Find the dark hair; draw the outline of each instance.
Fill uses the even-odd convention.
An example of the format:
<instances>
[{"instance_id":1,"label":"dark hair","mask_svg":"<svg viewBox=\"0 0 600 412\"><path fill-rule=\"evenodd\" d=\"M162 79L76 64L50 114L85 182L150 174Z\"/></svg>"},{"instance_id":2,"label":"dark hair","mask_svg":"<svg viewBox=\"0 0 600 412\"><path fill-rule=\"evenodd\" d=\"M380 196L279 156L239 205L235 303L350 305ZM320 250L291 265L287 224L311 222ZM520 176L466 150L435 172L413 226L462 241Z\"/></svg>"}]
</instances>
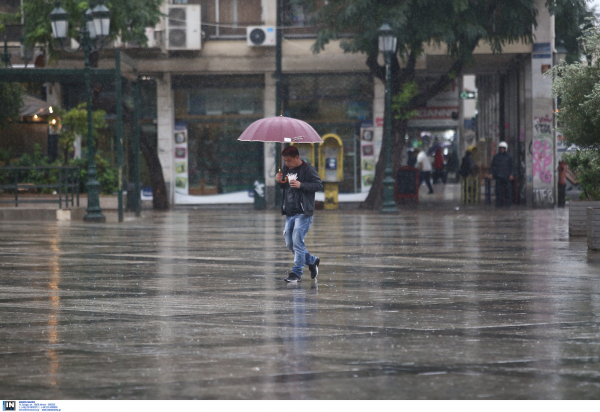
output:
<instances>
[{"instance_id":1,"label":"dark hair","mask_svg":"<svg viewBox=\"0 0 600 412\"><path fill-rule=\"evenodd\" d=\"M289 156L293 158L298 157L299 155L298 149L296 147L292 146L289 146L282 151L282 156L284 157Z\"/></svg>"}]
</instances>

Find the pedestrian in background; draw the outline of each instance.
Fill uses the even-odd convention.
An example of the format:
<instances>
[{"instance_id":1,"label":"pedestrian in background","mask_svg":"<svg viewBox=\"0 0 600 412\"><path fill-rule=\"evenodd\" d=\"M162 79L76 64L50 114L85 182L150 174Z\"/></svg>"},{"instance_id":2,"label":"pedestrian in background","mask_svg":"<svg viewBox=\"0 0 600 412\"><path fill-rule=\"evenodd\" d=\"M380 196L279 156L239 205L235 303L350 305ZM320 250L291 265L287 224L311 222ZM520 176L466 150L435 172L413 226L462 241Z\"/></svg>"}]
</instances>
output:
<instances>
[{"instance_id":1,"label":"pedestrian in background","mask_svg":"<svg viewBox=\"0 0 600 412\"><path fill-rule=\"evenodd\" d=\"M461 162L459 173L463 178L466 178L471 176L473 172L475 166L475 162L472 155L471 151L467 150Z\"/></svg>"},{"instance_id":2,"label":"pedestrian in background","mask_svg":"<svg viewBox=\"0 0 600 412\"><path fill-rule=\"evenodd\" d=\"M507 151L508 146L506 142L499 142L499 152L493 157L489 172L488 179L494 178L496 182L496 206L499 207L505 206L509 208L511 204L512 192L513 168L513 159Z\"/></svg>"},{"instance_id":3,"label":"pedestrian in background","mask_svg":"<svg viewBox=\"0 0 600 412\"><path fill-rule=\"evenodd\" d=\"M433 182L435 183L441 180L444 183L446 183L446 179L444 177L443 166L444 168L444 161L443 150L440 146L436 151L434 156L433 169L433 176L432 174Z\"/></svg>"},{"instance_id":4,"label":"pedestrian in background","mask_svg":"<svg viewBox=\"0 0 600 412\"><path fill-rule=\"evenodd\" d=\"M290 273L284 280L288 282L300 282L304 266L308 265L312 279L316 279L321 258L312 255L306 250L304 239L311 226L315 207L315 191L323 191L323 184L316 169L311 164L300 159L298 149L292 145L282 151L284 164L283 170L276 175L276 180L283 192L281 210L282 215L286 215L284 234L286 245L294 255L294 265Z\"/></svg>"},{"instance_id":5,"label":"pedestrian in background","mask_svg":"<svg viewBox=\"0 0 600 412\"><path fill-rule=\"evenodd\" d=\"M417 163L416 161L417 166L420 171L419 176L419 189L421 186L423 181L425 181L429 189L428 195L433 193L433 188L431 184L431 174L432 166L430 161L428 157L425 152L415 147L415 152L417 155Z\"/></svg>"}]
</instances>

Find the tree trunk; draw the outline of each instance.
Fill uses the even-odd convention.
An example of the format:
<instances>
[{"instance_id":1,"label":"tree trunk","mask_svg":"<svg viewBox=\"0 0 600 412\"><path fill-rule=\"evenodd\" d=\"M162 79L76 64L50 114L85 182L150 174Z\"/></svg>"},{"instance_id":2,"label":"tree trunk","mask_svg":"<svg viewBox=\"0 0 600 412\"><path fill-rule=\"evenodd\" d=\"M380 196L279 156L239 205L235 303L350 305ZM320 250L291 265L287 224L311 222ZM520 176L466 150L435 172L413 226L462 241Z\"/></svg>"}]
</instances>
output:
<instances>
[{"instance_id":1,"label":"tree trunk","mask_svg":"<svg viewBox=\"0 0 600 412\"><path fill-rule=\"evenodd\" d=\"M359 208L365 210L377 210L381 208L383 200L383 180L385 176L385 168L387 144L385 137L385 129L381 149L375 169L374 182L365 201L360 204ZM406 133L407 125L407 120L400 120L394 119L392 127L392 176L395 178L396 173L401 165L401 158L404 147L404 137Z\"/></svg>"},{"instance_id":2,"label":"tree trunk","mask_svg":"<svg viewBox=\"0 0 600 412\"><path fill-rule=\"evenodd\" d=\"M157 147L151 140L143 130L140 130L140 148L149 169L153 196L153 210L169 210L169 202L161 164L158 155Z\"/></svg>"}]
</instances>

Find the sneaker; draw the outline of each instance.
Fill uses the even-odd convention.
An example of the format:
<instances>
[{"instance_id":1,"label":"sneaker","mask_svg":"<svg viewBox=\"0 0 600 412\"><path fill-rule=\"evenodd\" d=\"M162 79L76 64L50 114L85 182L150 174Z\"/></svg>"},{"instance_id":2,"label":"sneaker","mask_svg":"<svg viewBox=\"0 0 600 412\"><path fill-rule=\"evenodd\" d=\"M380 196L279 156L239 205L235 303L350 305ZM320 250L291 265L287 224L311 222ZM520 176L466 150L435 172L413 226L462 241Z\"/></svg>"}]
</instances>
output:
<instances>
[{"instance_id":1,"label":"sneaker","mask_svg":"<svg viewBox=\"0 0 600 412\"><path fill-rule=\"evenodd\" d=\"M299 282L301 281L301 277L296 274L292 272L290 272L287 278L283 279L287 282Z\"/></svg>"},{"instance_id":2,"label":"sneaker","mask_svg":"<svg viewBox=\"0 0 600 412\"><path fill-rule=\"evenodd\" d=\"M311 275L311 279L316 279L318 274L318 267L320 263L320 259L321 258L317 257L314 264L312 265L308 265Z\"/></svg>"}]
</instances>

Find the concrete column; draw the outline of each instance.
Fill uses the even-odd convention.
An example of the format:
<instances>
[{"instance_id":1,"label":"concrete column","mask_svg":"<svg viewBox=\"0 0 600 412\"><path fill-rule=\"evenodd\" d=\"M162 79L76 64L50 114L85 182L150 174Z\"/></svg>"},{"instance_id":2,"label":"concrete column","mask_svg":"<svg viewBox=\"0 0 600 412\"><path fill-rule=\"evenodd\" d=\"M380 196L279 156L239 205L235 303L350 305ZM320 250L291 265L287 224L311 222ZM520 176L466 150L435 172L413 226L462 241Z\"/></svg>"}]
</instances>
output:
<instances>
[{"instance_id":1,"label":"concrete column","mask_svg":"<svg viewBox=\"0 0 600 412\"><path fill-rule=\"evenodd\" d=\"M518 137L519 151L519 162L515 164L515 168L519 168L519 183L518 181L519 189L520 203L524 205L528 204L527 193L526 155L526 133L525 129L526 119L526 107L525 100L526 91L525 84L526 74L523 61L519 61L518 72L519 85L518 83L519 105L518 113L519 121L519 133ZM526 60L529 61L528 57Z\"/></svg>"},{"instance_id":2,"label":"concrete column","mask_svg":"<svg viewBox=\"0 0 600 412\"><path fill-rule=\"evenodd\" d=\"M262 19L265 25L270 26L276 26L276 20L277 0L261 0L262 12Z\"/></svg>"},{"instance_id":3,"label":"concrete column","mask_svg":"<svg viewBox=\"0 0 600 412\"><path fill-rule=\"evenodd\" d=\"M523 87L524 91L523 124L523 144L525 152L525 199L527 205L533 205L533 178L532 169L533 161L531 149L532 149L532 139L533 135L532 130L533 117L532 110L532 79L531 75L532 59L525 59L523 63Z\"/></svg>"},{"instance_id":4,"label":"concrete column","mask_svg":"<svg viewBox=\"0 0 600 412\"><path fill-rule=\"evenodd\" d=\"M266 192L265 192L267 208L271 209L279 207L275 203L275 189L276 191L275 180L276 169L275 160L276 143L264 143L264 175ZM264 74L265 78L264 99L263 113L264 117L272 117L276 115L275 88L275 81L272 71Z\"/></svg>"},{"instance_id":5,"label":"concrete column","mask_svg":"<svg viewBox=\"0 0 600 412\"><path fill-rule=\"evenodd\" d=\"M162 79L157 79L157 126L158 154L161 164L167 192L169 193L169 199L172 204L174 198L174 192L173 145L174 115L174 102L173 93L171 85L171 73L164 73Z\"/></svg>"},{"instance_id":6,"label":"concrete column","mask_svg":"<svg viewBox=\"0 0 600 412\"><path fill-rule=\"evenodd\" d=\"M530 67L527 75L531 80L531 120L527 127L532 131L531 145L527 147L528 165L528 180L531 176L533 208L554 207L556 200L555 185L556 163L555 154L556 140L554 130L554 100L551 94L552 79L548 76L544 76L544 72L552 67L552 59L554 47L554 18L545 6L546 0L536 0L536 6L538 10L537 27L532 28L534 41Z\"/></svg>"}]
</instances>

